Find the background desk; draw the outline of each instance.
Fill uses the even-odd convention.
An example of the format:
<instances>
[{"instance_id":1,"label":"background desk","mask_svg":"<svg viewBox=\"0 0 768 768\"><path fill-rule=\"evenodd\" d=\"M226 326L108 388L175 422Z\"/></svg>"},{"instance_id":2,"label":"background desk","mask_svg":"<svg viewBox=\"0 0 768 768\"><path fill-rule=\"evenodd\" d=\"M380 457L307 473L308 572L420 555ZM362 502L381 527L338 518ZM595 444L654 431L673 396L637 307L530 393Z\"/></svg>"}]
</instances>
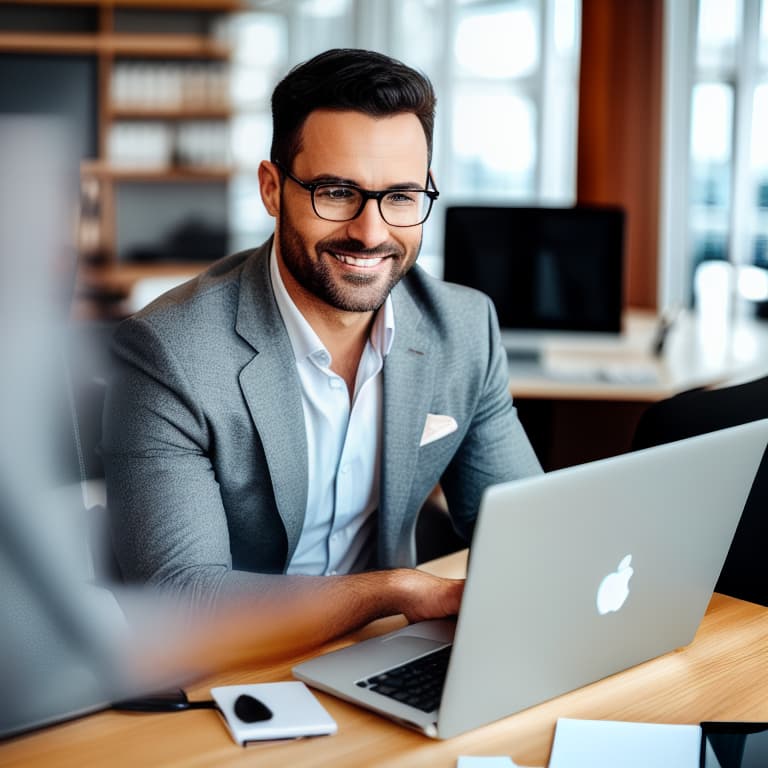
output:
<instances>
[{"instance_id":1,"label":"background desk","mask_svg":"<svg viewBox=\"0 0 768 768\"><path fill-rule=\"evenodd\" d=\"M692 645L446 742L433 741L366 711L322 693L316 694L340 726L335 736L291 742L265 744L244 749L235 745L217 714L207 709L168 714L135 714L104 712L14 739L0 745L1 766L171 766L250 766L354 768L454 768L459 755L509 755L523 765L546 766L557 717L695 724L702 720L768 720L768 609L716 594ZM291 679L290 668L299 658L289 658L259 668L246 666L187 687L191 698L209 698L210 686ZM449 575L461 574L465 564L464 552L429 565L432 571ZM403 619L393 618L375 623L333 647L397 627ZM521 616L521 631L527 630Z\"/></svg>"},{"instance_id":2,"label":"background desk","mask_svg":"<svg viewBox=\"0 0 768 768\"><path fill-rule=\"evenodd\" d=\"M744 317L735 319L726 326L710 323L690 313L682 313L671 328L661 355L655 357L651 352L658 322L656 314L631 309L624 318L625 331L621 340L589 343L554 341L544 345L540 364L510 360L510 388L522 422L545 469L550 470L619 454L628 450L639 418L650 404L691 388L719 386L760 377L768 373L768 321Z\"/></svg>"}]
</instances>

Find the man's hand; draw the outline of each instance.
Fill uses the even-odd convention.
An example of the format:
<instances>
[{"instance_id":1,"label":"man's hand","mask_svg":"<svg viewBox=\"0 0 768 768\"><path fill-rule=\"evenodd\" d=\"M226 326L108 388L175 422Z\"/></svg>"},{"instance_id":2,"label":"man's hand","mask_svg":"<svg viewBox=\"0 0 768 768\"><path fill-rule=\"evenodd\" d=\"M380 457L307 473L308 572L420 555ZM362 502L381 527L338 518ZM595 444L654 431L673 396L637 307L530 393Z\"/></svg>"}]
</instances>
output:
<instances>
[{"instance_id":1,"label":"man's hand","mask_svg":"<svg viewBox=\"0 0 768 768\"><path fill-rule=\"evenodd\" d=\"M411 623L423 620L457 615L464 588L464 580L441 578L418 570L400 569L389 574L395 585L395 590L399 595L399 607L395 612L403 613Z\"/></svg>"},{"instance_id":2,"label":"man's hand","mask_svg":"<svg viewBox=\"0 0 768 768\"><path fill-rule=\"evenodd\" d=\"M420 570L401 568L338 576L310 577L275 576L273 597L282 592L283 607L289 605L284 600L298 599L303 604L299 621L313 622L312 616L321 619L313 633L319 642L344 634L382 617L403 614L409 622L453 616L458 613L464 586L464 580L439 577ZM307 610L307 599L311 602L311 610ZM290 592L284 590L291 583Z\"/></svg>"}]
</instances>

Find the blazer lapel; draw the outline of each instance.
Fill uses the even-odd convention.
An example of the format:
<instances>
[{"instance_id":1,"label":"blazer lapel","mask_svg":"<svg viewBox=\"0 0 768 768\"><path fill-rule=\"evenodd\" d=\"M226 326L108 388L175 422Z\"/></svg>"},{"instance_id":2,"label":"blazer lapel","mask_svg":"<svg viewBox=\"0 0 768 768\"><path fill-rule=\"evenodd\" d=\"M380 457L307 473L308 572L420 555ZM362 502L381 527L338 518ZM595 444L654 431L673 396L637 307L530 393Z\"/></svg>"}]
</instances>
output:
<instances>
[{"instance_id":1,"label":"blazer lapel","mask_svg":"<svg viewBox=\"0 0 768 768\"><path fill-rule=\"evenodd\" d=\"M380 560L394 564L412 564L414 554L410 536L401 536L401 530L410 520L408 507L425 417L432 397L434 370L427 340L421 327L422 315L402 282L392 293L396 322L394 343L384 363L383 442L381 473L381 506L379 519L380 541Z\"/></svg>"},{"instance_id":2,"label":"blazer lapel","mask_svg":"<svg viewBox=\"0 0 768 768\"><path fill-rule=\"evenodd\" d=\"M278 511L285 527L288 540L288 563L296 547L302 529L306 507L308 480L308 455L299 381L296 371L294 353L273 296L269 272L270 240L246 262L242 274L235 331L255 349L255 357L240 370L240 386L264 449Z\"/></svg>"}]
</instances>

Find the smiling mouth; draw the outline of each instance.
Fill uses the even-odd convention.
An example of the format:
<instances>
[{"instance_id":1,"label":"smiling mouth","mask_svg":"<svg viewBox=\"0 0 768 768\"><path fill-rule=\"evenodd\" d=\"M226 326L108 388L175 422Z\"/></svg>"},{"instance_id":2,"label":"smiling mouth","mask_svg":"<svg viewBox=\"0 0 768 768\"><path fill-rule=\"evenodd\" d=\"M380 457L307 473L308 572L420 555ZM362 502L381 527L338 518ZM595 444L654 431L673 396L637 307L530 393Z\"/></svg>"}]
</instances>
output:
<instances>
[{"instance_id":1,"label":"smiling mouth","mask_svg":"<svg viewBox=\"0 0 768 768\"><path fill-rule=\"evenodd\" d=\"M357 258L352 256L331 251L327 252L338 261L346 265L364 268L373 268L379 265L385 260L384 257L379 257Z\"/></svg>"}]
</instances>

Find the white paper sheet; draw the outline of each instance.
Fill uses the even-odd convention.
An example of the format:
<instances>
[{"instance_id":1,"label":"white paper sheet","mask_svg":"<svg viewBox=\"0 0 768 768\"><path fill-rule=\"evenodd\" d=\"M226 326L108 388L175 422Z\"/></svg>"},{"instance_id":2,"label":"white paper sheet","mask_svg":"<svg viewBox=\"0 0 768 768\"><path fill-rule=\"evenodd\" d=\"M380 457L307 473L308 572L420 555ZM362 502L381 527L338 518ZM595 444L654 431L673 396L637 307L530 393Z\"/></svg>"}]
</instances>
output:
<instances>
[{"instance_id":1,"label":"white paper sheet","mask_svg":"<svg viewBox=\"0 0 768 768\"><path fill-rule=\"evenodd\" d=\"M699 725L678 725L568 719L560 718L557 724L548 768L653 768L698 768L701 731Z\"/></svg>"},{"instance_id":2,"label":"white paper sheet","mask_svg":"<svg viewBox=\"0 0 768 768\"><path fill-rule=\"evenodd\" d=\"M508 756L462 756L458 758L456 768L526 768L526 766L521 766L516 763Z\"/></svg>"}]
</instances>

